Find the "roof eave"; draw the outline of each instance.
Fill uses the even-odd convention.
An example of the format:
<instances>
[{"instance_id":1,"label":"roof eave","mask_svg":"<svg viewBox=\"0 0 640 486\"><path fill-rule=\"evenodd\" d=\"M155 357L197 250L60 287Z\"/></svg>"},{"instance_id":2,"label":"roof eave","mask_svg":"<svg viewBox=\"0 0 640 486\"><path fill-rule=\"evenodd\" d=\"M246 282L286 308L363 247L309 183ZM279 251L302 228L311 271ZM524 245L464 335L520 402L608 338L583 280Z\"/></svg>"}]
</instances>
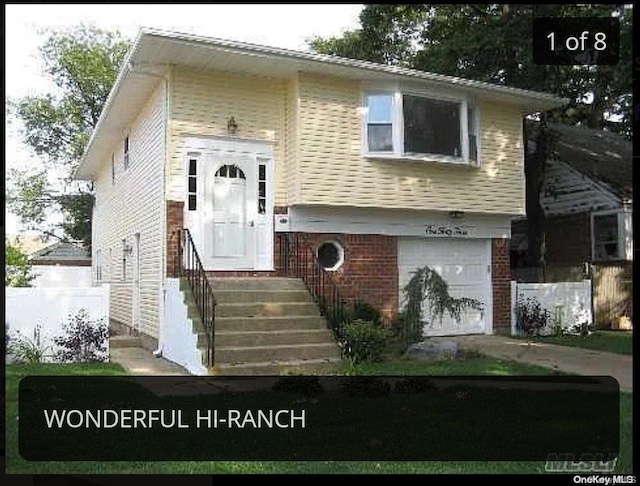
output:
<instances>
[{"instance_id":1,"label":"roof eave","mask_svg":"<svg viewBox=\"0 0 640 486\"><path fill-rule=\"evenodd\" d=\"M88 158L97 136L101 129L115 99L123 84L128 73L131 60L139 45L142 38L145 33L145 29L141 29L131 46L124 60L119 73L106 101L100 116L94 128L78 165L72 177L78 180L91 180L93 175L93 168L91 162Z\"/></svg>"}]
</instances>

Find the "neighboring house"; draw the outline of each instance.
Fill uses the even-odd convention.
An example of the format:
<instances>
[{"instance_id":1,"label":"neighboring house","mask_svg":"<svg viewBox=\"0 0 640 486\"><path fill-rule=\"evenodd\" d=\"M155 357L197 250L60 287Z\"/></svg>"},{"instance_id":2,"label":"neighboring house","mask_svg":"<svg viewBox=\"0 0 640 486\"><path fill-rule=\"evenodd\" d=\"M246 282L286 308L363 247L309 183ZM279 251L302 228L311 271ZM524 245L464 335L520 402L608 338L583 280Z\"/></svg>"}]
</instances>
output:
<instances>
[{"instance_id":1,"label":"neighboring house","mask_svg":"<svg viewBox=\"0 0 640 486\"><path fill-rule=\"evenodd\" d=\"M610 314L613 307L618 308L613 314L630 316L631 307L631 273L633 257L632 198L632 142L619 135L600 130L551 123L550 128L554 138L552 158L548 161L539 201L544 212L545 268L541 269L526 269L527 235L527 222L525 218L512 222L512 254L513 274L515 279L532 281L545 280L553 281L591 277L595 279L594 294L598 322L615 320L615 316ZM606 306L606 318L600 312Z\"/></svg>"},{"instance_id":2,"label":"neighboring house","mask_svg":"<svg viewBox=\"0 0 640 486\"><path fill-rule=\"evenodd\" d=\"M552 266L570 266L581 265L586 262L597 263L616 261L633 261L632 212L632 143L623 137L606 131L556 124L551 124L550 129L555 133L552 158L547 163L547 169L540 196L540 200L545 216L546 264ZM514 250L526 250L526 220L515 221L512 229Z\"/></svg>"},{"instance_id":3,"label":"neighboring house","mask_svg":"<svg viewBox=\"0 0 640 486\"><path fill-rule=\"evenodd\" d=\"M58 242L29 254L29 260L34 272L37 276L32 285L36 287L91 287L93 282L92 273L92 261L91 254L79 244L68 242Z\"/></svg>"},{"instance_id":4,"label":"neighboring house","mask_svg":"<svg viewBox=\"0 0 640 486\"><path fill-rule=\"evenodd\" d=\"M14 234L5 236L5 244L10 245L17 246L24 254L28 255L45 247L50 244L39 235L25 232L26 233Z\"/></svg>"},{"instance_id":5,"label":"neighboring house","mask_svg":"<svg viewBox=\"0 0 640 486\"><path fill-rule=\"evenodd\" d=\"M508 332L510 323L509 242L512 218L525 214L522 121L526 114L559 107L565 101L545 94L372 63L144 28L134 42L75 176L94 182L96 195L92 242L96 280L112 284L111 318L139 332L148 344L168 355L170 327L178 325L168 303L173 301L178 254L177 230L188 228L204 268L215 281L238 276L274 277L283 274L282 248L292 234L305 241L346 298L365 300L391 321L402 307L403 288L414 270L427 264L437 270L450 285L452 294L482 300L486 312L466 314L459 325L446 317L427 331L427 335Z\"/></svg>"}]
</instances>

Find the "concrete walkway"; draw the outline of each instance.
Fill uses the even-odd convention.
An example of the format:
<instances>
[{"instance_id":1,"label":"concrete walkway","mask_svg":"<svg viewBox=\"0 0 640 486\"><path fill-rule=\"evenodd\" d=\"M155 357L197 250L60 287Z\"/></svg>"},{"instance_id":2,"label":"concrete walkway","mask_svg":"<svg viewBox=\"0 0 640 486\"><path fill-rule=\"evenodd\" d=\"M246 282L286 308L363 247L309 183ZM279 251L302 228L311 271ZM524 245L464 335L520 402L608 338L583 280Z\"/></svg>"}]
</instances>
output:
<instances>
[{"instance_id":1,"label":"concrete walkway","mask_svg":"<svg viewBox=\"0 0 640 486\"><path fill-rule=\"evenodd\" d=\"M633 369L632 356L583 349L574 347L529 342L522 340L499 336L474 335L454 338L462 349L475 350L483 354L501 359L517 361L575 374L597 376L612 376L618 380L621 390L632 391L633 385L632 373ZM185 369L161 357L155 357L152 352L140 347L112 347L110 351L111 361L122 365L131 375L189 375Z\"/></svg>"},{"instance_id":2,"label":"concrete walkway","mask_svg":"<svg viewBox=\"0 0 640 486\"><path fill-rule=\"evenodd\" d=\"M474 335L455 338L462 349L475 350L483 354L500 359L511 360L545 367L563 372L581 375L598 376L613 376L618 382L622 391L633 391L633 371L632 356L591 350L581 348L534 342L500 336Z\"/></svg>"},{"instance_id":3,"label":"concrete walkway","mask_svg":"<svg viewBox=\"0 0 640 486\"><path fill-rule=\"evenodd\" d=\"M164 358L154 356L152 352L141 347L133 346L125 347L110 347L110 362L121 365L130 375L145 375L158 376L169 375L174 376L185 375L189 375L189 372L180 366Z\"/></svg>"}]
</instances>

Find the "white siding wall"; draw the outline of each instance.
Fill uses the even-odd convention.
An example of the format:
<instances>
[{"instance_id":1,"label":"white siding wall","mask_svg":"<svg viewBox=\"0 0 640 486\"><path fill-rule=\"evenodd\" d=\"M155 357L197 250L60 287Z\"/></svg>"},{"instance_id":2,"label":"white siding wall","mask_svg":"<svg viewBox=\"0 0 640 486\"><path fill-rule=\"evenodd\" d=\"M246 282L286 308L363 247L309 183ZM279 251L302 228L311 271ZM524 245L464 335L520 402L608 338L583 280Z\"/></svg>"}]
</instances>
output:
<instances>
[{"instance_id":1,"label":"white siding wall","mask_svg":"<svg viewBox=\"0 0 640 486\"><path fill-rule=\"evenodd\" d=\"M547 216L616 209L621 206L621 202L608 190L588 177L580 173L564 162L555 160L548 161L547 173L540 197L541 204Z\"/></svg>"},{"instance_id":2,"label":"white siding wall","mask_svg":"<svg viewBox=\"0 0 640 486\"><path fill-rule=\"evenodd\" d=\"M95 181L96 203L94 214L94 229L93 252L101 250L103 262L103 281L110 283L112 291L110 304L111 318L130 325L132 321L133 253L126 261L126 277L123 277L123 239L134 248L134 235L140 232L140 331L154 337L158 337L160 300L164 263L164 229L162 225L165 204L163 200L163 166L165 158L165 115L166 97L164 83L160 82L138 117L129 129L130 159L128 170L124 171L123 158L123 142L127 127L123 127L122 139L113 149L115 156L115 185L111 182L111 154L106 154L99 175Z\"/></svg>"}]
</instances>

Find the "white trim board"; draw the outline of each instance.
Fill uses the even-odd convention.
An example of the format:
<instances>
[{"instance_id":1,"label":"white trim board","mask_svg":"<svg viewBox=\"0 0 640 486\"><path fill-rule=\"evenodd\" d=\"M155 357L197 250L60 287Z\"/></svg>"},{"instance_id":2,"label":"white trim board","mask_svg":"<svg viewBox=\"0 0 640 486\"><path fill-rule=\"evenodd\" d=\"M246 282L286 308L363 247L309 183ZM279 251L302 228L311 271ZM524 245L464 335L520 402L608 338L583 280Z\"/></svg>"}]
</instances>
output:
<instances>
[{"instance_id":1,"label":"white trim board","mask_svg":"<svg viewBox=\"0 0 640 486\"><path fill-rule=\"evenodd\" d=\"M452 219L447 212L395 210L376 210L348 207L324 207L297 206L289 208L289 224L288 231L299 232L352 234L378 234L394 236L419 236L439 238L511 238L511 215L490 215L466 214L460 219Z\"/></svg>"}]
</instances>

